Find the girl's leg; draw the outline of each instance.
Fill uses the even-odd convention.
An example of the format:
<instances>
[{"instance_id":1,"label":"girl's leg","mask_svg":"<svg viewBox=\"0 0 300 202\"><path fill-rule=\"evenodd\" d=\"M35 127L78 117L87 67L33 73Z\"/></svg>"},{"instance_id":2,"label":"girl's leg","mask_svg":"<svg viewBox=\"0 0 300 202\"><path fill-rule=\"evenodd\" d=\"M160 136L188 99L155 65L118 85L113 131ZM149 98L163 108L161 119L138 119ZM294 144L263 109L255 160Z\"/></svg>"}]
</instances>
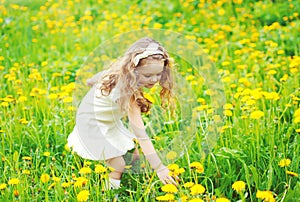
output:
<instances>
[{"instance_id":1,"label":"girl's leg","mask_svg":"<svg viewBox=\"0 0 300 202\"><path fill-rule=\"evenodd\" d=\"M125 162L124 158L121 156L117 157L114 158L110 159L109 159L106 161L110 167L114 168L115 170L113 172L109 173L109 177L113 178L114 179L121 179L121 177L126 165Z\"/></svg>"},{"instance_id":2,"label":"girl's leg","mask_svg":"<svg viewBox=\"0 0 300 202\"><path fill-rule=\"evenodd\" d=\"M110 167L114 168L114 171L110 172L108 176L109 176L109 180L108 189L116 189L120 187L120 185L122 174L125 168L125 161L123 157L121 156L117 157L114 158L110 159L109 159L106 161Z\"/></svg>"},{"instance_id":3,"label":"girl's leg","mask_svg":"<svg viewBox=\"0 0 300 202\"><path fill-rule=\"evenodd\" d=\"M134 164L135 162L135 161L139 160L140 156L139 154L139 150L137 146L135 146L135 149L133 153L133 159L131 164Z\"/></svg>"}]
</instances>

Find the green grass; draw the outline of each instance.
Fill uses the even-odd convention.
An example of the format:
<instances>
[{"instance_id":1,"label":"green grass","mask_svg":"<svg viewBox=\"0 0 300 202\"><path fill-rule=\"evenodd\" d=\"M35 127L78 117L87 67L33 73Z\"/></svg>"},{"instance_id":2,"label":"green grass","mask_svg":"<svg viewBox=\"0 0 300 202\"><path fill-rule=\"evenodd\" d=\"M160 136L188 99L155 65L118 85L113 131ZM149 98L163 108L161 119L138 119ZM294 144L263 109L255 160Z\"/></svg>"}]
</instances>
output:
<instances>
[{"instance_id":1,"label":"green grass","mask_svg":"<svg viewBox=\"0 0 300 202\"><path fill-rule=\"evenodd\" d=\"M197 198L213 201L226 201L222 196L231 201L264 201L256 194L260 191L271 191L275 201L297 201L300 197L299 168L300 156L299 123L295 114L300 107L299 13L300 8L296 1L166 1L162 2L154 1L43 1L0 0L0 148L0 201L76 201L80 190L88 190L90 194L88 201L106 201L118 193L120 201L155 201L155 197L167 194L162 189L162 185L143 157L136 165L137 172L130 168L123 175L121 190L102 191L108 171L98 175L94 170L97 162L84 160L65 149L66 140L75 123L74 109L67 99L73 96L75 79L83 64L93 58L88 56L100 44L105 42L109 44L113 36L140 29L155 28L169 30L183 34L189 41L198 43L214 64L213 73L201 75L196 66L180 57L183 53L171 53L175 60L176 78L181 85L178 97L179 104L176 118L171 118L169 113L161 113L156 92L148 92L156 101L151 113L144 116L147 128L157 150L165 155L174 150L178 155L174 160L171 156L162 158L167 163L177 165L186 171L179 175L181 180L177 192L173 194L175 200L187 201ZM223 114L223 106L217 109L209 93L211 88L206 81L210 79L222 84L226 101L231 107L225 109L227 115ZM192 195L190 188L182 186L187 182L199 183L207 190L202 194ZM129 40L121 42L119 47L113 46L103 48L111 53L110 57L116 57L124 46L133 42ZM231 188L235 181L245 181L245 190L239 193ZM217 125L212 125L215 113L220 113L223 122L221 128ZM192 162L200 162L204 167L204 172L198 172L190 166ZM213 132L209 132L210 124L218 131L218 138L206 145L207 141L214 140ZM90 174L79 174L80 168L88 166L94 171ZM76 181L79 176L87 177L87 183L80 187ZM190 144L185 148L181 148L182 139ZM42 174L49 174L49 181L41 179ZM254 116L256 111L264 112L262 117ZM178 50L187 51L189 47L178 46ZM283 166L282 159L289 159L290 163ZM15 185L11 184L13 178L20 180ZM101 61L105 64L105 58L98 52ZM192 119L194 125L188 125ZM84 76L91 76L88 71ZM193 60L198 57L189 57Z\"/></svg>"}]
</instances>

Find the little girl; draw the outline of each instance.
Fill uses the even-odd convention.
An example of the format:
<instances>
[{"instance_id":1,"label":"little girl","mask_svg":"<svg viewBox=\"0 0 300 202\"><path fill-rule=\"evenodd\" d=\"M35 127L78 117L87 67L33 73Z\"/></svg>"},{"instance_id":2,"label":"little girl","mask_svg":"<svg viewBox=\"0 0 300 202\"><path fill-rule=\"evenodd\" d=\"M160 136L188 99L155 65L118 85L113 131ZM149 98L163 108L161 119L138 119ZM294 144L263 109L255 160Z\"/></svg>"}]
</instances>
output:
<instances>
[{"instance_id":1,"label":"little girl","mask_svg":"<svg viewBox=\"0 0 300 202\"><path fill-rule=\"evenodd\" d=\"M160 94L163 104L170 100L172 95L173 81L171 75L171 66L167 51L157 42L150 38L142 38L133 44L119 60L111 65L109 69L96 74L93 78L87 80L87 84L93 87L84 97L78 109L76 117L76 124L73 131L68 138L68 146L73 148L76 153L84 158L92 160L106 160L109 166L113 167L114 171L108 174L111 188L119 188L120 184L120 180L125 167L125 162L123 156L127 151L134 148L133 138L137 140L146 158L157 174L162 183L175 183L174 179L168 175L169 171L167 167L163 165L155 150L153 145L145 130L141 114L149 111L152 103L143 96L142 88L152 88L157 82L162 87ZM128 116L129 123L134 133L131 133L122 123L120 119L125 116Z\"/></svg>"}]
</instances>

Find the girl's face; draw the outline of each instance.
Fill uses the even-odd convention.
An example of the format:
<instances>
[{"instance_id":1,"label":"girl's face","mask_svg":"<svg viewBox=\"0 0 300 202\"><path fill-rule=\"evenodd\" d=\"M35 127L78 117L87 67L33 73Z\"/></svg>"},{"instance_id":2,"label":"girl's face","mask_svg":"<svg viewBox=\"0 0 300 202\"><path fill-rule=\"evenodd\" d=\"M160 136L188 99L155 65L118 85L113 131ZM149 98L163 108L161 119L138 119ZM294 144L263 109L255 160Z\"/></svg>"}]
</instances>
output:
<instances>
[{"instance_id":1,"label":"girl's face","mask_svg":"<svg viewBox=\"0 0 300 202\"><path fill-rule=\"evenodd\" d=\"M137 73L137 79L138 87L141 87L152 88L156 83L160 81L164 68L164 62L162 61L158 61L154 60L156 61L152 61L140 66L138 66L136 71Z\"/></svg>"}]
</instances>

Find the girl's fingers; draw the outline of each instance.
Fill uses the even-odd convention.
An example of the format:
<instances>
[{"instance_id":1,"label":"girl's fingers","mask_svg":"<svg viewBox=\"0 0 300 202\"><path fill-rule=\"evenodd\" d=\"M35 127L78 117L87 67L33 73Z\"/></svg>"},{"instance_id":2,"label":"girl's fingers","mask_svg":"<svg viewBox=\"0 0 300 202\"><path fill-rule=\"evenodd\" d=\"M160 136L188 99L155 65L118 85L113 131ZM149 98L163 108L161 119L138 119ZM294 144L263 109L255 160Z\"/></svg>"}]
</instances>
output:
<instances>
[{"instance_id":1,"label":"girl's fingers","mask_svg":"<svg viewBox=\"0 0 300 202\"><path fill-rule=\"evenodd\" d=\"M158 175L161 181L164 185L167 184L172 184L176 186L177 186L177 182L175 181L180 181L179 177L177 176L175 176L173 177L169 175L169 172L163 172Z\"/></svg>"},{"instance_id":2,"label":"girl's fingers","mask_svg":"<svg viewBox=\"0 0 300 202\"><path fill-rule=\"evenodd\" d=\"M167 177L163 180L163 184L172 184L176 186L177 186L177 184L173 178L169 176L165 176Z\"/></svg>"}]
</instances>

